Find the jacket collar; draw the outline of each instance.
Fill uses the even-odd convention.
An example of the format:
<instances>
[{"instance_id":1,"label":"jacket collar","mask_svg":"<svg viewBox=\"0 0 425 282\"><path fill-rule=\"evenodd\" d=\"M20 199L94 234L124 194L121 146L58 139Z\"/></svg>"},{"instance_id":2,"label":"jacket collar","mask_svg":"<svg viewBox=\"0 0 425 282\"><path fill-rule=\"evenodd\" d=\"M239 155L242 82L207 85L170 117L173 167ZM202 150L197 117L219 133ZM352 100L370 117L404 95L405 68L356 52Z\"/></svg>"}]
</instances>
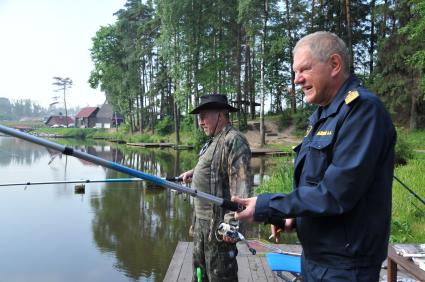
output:
<instances>
[{"instance_id":1,"label":"jacket collar","mask_svg":"<svg viewBox=\"0 0 425 282\"><path fill-rule=\"evenodd\" d=\"M310 124L314 123L321 119L324 119L334 114L339 111L340 105L343 103L348 91L357 88L360 84L360 80L353 75L346 80L342 86L338 91L337 94L330 104L324 107L320 106L314 112L309 119Z\"/></svg>"}]
</instances>

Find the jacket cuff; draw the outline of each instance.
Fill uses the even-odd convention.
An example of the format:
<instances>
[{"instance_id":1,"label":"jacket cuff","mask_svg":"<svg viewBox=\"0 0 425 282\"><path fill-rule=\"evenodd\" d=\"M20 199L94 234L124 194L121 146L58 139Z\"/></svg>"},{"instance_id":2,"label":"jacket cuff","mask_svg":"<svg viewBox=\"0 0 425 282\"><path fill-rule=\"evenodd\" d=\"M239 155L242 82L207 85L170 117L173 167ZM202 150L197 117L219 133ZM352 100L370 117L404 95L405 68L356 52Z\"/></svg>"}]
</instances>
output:
<instances>
[{"instance_id":1,"label":"jacket cuff","mask_svg":"<svg viewBox=\"0 0 425 282\"><path fill-rule=\"evenodd\" d=\"M271 193L267 193L257 196L257 198L254 215L254 221L257 222L267 222L270 217L271 210L270 210L269 206L269 202L272 195Z\"/></svg>"}]
</instances>

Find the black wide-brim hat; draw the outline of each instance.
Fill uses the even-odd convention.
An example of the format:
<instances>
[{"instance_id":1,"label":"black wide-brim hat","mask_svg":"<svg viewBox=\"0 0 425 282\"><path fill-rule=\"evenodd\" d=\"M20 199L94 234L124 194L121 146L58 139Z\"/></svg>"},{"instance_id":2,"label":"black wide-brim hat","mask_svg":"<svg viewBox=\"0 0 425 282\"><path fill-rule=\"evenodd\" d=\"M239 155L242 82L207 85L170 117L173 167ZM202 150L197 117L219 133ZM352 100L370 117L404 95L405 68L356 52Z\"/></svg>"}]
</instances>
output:
<instances>
[{"instance_id":1,"label":"black wide-brim hat","mask_svg":"<svg viewBox=\"0 0 425 282\"><path fill-rule=\"evenodd\" d=\"M200 97L200 102L199 106L194 109L189 113L192 114L199 114L200 111L210 109L222 110L223 109L227 110L230 112L236 112L240 110L228 104L228 101L227 96L219 94L211 94L209 95L205 95Z\"/></svg>"}]
</instances>

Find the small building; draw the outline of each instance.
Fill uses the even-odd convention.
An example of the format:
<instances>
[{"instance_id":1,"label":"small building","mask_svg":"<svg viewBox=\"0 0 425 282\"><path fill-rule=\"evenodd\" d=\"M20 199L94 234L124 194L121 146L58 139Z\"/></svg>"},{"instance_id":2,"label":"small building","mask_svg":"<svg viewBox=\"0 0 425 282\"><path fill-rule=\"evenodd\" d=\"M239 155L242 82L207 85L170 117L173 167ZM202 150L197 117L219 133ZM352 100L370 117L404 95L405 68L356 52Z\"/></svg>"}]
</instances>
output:
<instances>
[{"instance_id":1,"label":"small building","mask_svg":"<svg viewBox=\"0 0 425 282\"><path fill-rule=\"evenodd\" d=\"M105 103L99 110L96 115L96 128L112 128L117 126L121 124L124 120L123 116L115 111L113 109L112 105L108 104Z\"/></svg>"},{"instance_id":2,"label":"small building","mask_svg":"<svg viewBox=\"0 0 425 282\"><path fill-rule=\"evenodd\" d=\"M85 107L78 112L75 118L75 125L76 127L85 128L92 128L96 126L96 115L100 108L96 107Z\"/></svg>"},{"instance_id":3,"label":"small building","mask_svg":"<svg viewBox=\"0 0 425 282\"><path fill-rule=\"evenodd\" d=\"M74 120L73 118L68 116L68 117L61 115L52 115L46 120L45 124L51 127L67 127L71 125L74 125Z\"/></svg>"}]
</instances>

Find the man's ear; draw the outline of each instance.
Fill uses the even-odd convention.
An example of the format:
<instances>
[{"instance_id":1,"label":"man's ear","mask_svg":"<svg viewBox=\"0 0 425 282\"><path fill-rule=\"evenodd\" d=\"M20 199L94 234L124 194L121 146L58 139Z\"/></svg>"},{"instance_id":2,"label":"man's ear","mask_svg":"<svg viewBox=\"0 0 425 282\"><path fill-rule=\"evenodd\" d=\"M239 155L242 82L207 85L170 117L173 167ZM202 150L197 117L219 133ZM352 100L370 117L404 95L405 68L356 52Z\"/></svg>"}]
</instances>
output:
<instances>
[{"instance_id":1,"label":"man's ear","mask_svg":"<svg viewBox=\"0 0 425 282\"><path fill-rule=\"evenodd\" d=\"M334 77L336 76L343 71L342 60L341 56L338 54L332 54L329 61L331 66L332 71L331 72L331 76Z\"/></svg>"}]
</instances>

